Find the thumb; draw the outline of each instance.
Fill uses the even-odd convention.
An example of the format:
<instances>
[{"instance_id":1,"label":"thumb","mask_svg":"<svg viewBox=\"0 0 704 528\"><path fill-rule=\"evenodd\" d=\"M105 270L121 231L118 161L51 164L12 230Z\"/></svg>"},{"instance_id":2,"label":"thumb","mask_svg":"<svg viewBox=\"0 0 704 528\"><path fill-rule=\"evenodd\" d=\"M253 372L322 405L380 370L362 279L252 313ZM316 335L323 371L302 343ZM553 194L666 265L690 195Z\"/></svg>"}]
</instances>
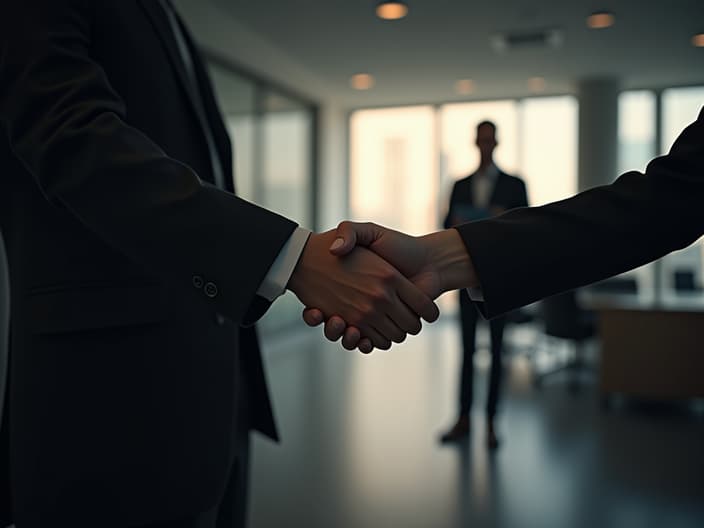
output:
<instances>
[{"instance_id":1,"label":"thumb","mask_svg":"<svg viewBox=\"0 0 704 528\"><path fill-rule=\"evenodd\" d=\"M370 223L360 223L345 221L338 225L336 232L337 237L329 249L333 255L340 256L348 255L356 246L363 246L368 247L382 234L382 230L376 224Z\"/></svg>"}]
</instances>

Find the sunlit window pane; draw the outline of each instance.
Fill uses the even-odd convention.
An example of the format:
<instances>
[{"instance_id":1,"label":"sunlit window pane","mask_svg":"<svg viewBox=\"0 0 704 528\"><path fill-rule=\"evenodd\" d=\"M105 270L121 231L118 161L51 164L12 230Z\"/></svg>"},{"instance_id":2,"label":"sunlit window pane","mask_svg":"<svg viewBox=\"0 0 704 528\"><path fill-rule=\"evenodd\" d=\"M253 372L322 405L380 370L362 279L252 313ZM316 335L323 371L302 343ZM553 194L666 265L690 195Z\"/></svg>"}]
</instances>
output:
<instances>
[{"instance_id":1,"label":"sunlit window pane","mask_svg":"<svg viewBox=\"0 0 704 528\"><path fill-rule=\"evenodd\" d=\"M399 108L357 111L353 114L351 120L351 157L350 204L351 214L354 219L372 221L410 233L423 234L437 229L437 212L434 198L437 192L437 167L435 157L434 111L431 105Z\"/></svg>"},{"instance_id":2,"label":"sunlit window pane","mask_svg":"<svg viewBox=\"0 0 704 528\"><path fill-rule=\"evenodd\" d=\"M524 99L520 106L521 127L520 134L520 174L526 182L531 205L540 205L572 196L577 191L577 136L578 104L573 96Z\"/></svg>"},{"instance_id":3,"label":"sunlit window pane","mask_svg":"<svg viewBox=\"0 0 704 528\"><path fill-rule=\"evenodd\" d=\"M704 104L704 87L688 87L684 88L676 88L665 90L662 96L663 113L662 130L662 153L666 153L671 147L677 137L685 127L695 121Z\"/></svg>"},{"instance_id":4,"label":"sunlit window pane","mask_svg":"<svg viewBox=\"0 0 704 528\"><path fill-rule=\"evenodd\" d=\"M618 104L618 173L622 174L632 170L644 171L648 163L655 155L656 129L656 103L655 94L650 91L628 91L620 94Z\"/></svg>"}]
</instances>

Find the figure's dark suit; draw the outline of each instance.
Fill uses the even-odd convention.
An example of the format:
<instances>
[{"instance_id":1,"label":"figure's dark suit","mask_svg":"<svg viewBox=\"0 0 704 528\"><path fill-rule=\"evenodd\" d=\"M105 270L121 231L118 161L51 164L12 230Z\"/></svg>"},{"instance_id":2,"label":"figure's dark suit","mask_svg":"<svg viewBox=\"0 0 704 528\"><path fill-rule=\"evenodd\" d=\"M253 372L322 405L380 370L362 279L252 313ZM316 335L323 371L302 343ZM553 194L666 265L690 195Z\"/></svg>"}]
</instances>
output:
<instances>
[{"instance_id":1,"label":"figure's dark suit","mask_svg":"<svg viewBox=\"0 0 704 528\"><path fill-rule=\"evenodd\" d=\"M200 98L189 83L163 8L153 0L3 0L0 18L0 215L12 272L12 336L9 393L9 472L16 523L21 526L128 526L189 515L212 508L222 496L244 432L236 426L238 406L248 412L247 424L275 438L275 429L254 329L241 327L247 313L263 304L255 292L296 224L235 197L231 182L232 150L204 68L190 39ZM204 126L210 128L230 192L215 188Z\"/></svg>"},{"instance_id":2,"label":"figure's dark suit","mask_svg":"<svg viewBox=\"0 0 704 528\"><path fill-rule=\"evenodd\" d=\"M622 175L613 184L592 189L568 199L540 207L520 209L493 219L465 224L457 228L467 247L480 280L485 302L477 304L484 316L493 317L548 296L594 282L633 269L691 244L704 234L704 109L696 120L681 133L669 153L650 162L644 174L634 171Z\"/></svg>"},{"instance_id":3,"label":"figure's dark suit","mask_svg":"<svg viewBox=\"0 0 704 528\"><path fill-rule=\"evenodd\" d=\"M474 373L473 358L476 347L476 329L478 313L466 290L459 290L461 324L463 347L463 358L459 389L459 414L464 417L469 414L472 406ZM489 420L494 419L497 409L502 373L501 353L505 320L502 316L490 320L491 350L492 361L490 373L486 412ZM482 209L496 207L507 210L528 205L526 187L520 178L498 171L488 202ZM448 213L444 223L445 228L452 227L455 222L453 218L461 208L469 208L477 206L473 191L473 179L477 173L458 180L453 186Z\"/></svg>"}]
</instances>

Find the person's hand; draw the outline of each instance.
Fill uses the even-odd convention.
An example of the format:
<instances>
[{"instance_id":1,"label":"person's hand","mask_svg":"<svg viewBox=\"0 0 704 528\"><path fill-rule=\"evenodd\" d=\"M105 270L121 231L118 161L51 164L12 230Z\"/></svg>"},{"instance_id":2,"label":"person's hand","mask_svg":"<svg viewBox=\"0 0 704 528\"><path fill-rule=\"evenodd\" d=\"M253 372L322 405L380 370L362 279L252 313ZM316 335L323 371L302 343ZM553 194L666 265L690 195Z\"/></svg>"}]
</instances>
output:
<instances>
[{"instance_id":1,"label":"person's hand","mask_svg":"<svg viewBox=\"0 0 704 528\"><path fill-rule=\"evenodd\" d=\"M343 222L338 227L336 240L329 250L336 255L345 255L356 246L365 246L392 264L430 298L434 299L445 291L463 286L473 286L477 282L469 256L456 230L452 229L419 237L414 237L370 223L359 223ZM332 317L327 317L319 310L308 304L302 318L311 326L316 326L327 320L324 331L328 340L335 341L342 337L342 346L350 350L358 347L363 353L371 352L373 343L364 337L364 332L338 314Z\"/></svg>"},{"instance_id":2,"label":"person's hand","mask_svg":"<svg viewBox=\"0 0 704 528\"><path fill-rule=\"evenodd\" d=\"M344 259L329 250L338 234L334 230L321 234L311 234L288 284L288 289L294 292L304 305L316 307L321 317L326 319L336 315L342 318L346 323L355 327L377 348L388 349L392 342L401 343L408 333L417 334L421 329L420 317L431 322L437 319L439 312L431 297L422 291L390 264L368 249L352 245L344 251Z\"/></svg>"}]
</instances>

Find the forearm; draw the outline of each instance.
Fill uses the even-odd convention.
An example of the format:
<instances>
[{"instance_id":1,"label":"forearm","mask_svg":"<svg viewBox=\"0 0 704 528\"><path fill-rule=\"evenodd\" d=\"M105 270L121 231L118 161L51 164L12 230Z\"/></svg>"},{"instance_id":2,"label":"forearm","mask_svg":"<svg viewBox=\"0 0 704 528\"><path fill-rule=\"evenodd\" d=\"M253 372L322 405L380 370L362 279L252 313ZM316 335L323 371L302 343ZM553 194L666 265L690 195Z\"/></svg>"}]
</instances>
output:
<instances>
[{"instance_id":1,"label":"forearm","mask_svg":"<svg viewBox=\"0 0 704 528\"><path fill-rule=\"evenodd\" d=\"M589 190L569 199L539 207L511 211L498 218L462 225L458 229L472 257L472 261L486 301L480 308L486 316L491 317L551 295L597 281L630 270L690 244L704 233L704 209L700 206L704 195L704 122L701 117L684 131L669 154L650 162L645 174L630 172L620 177L614 184Z\"/></svg>"},{"instance_id":2,"label":"forearm","mask_svg":"<svg viewBox=\"0 0 704 528\"><path fill-rule=\"evenodd\" d=\"M428 251L427 261L435 264L440 280L440 287L443 292L457 289L478 287L479 283L470 254L461 237L456 229L452 228L420 237L421 241Z\"/></svg>"},{"instance_id":3,"label":"forearm","mask_svg":"<svg viewBox=\"0 0 704 528\"><path fill-rule=\"evenodd\" d=\"M191 288L195 285L212 283L207 292L202 288L204 302L237 322L244 314L270 265L295 227L294 223L202 182L191 168L167 155L151 138L130 124L129 113L120 95L113 89L104 70L92 55L93 5L89 2L52 2L48 0L14 1L0 33L0 117L14 152L45 197L66 214L72 215L103 241L174 288Z\"/></svg>"}]
</instances>

